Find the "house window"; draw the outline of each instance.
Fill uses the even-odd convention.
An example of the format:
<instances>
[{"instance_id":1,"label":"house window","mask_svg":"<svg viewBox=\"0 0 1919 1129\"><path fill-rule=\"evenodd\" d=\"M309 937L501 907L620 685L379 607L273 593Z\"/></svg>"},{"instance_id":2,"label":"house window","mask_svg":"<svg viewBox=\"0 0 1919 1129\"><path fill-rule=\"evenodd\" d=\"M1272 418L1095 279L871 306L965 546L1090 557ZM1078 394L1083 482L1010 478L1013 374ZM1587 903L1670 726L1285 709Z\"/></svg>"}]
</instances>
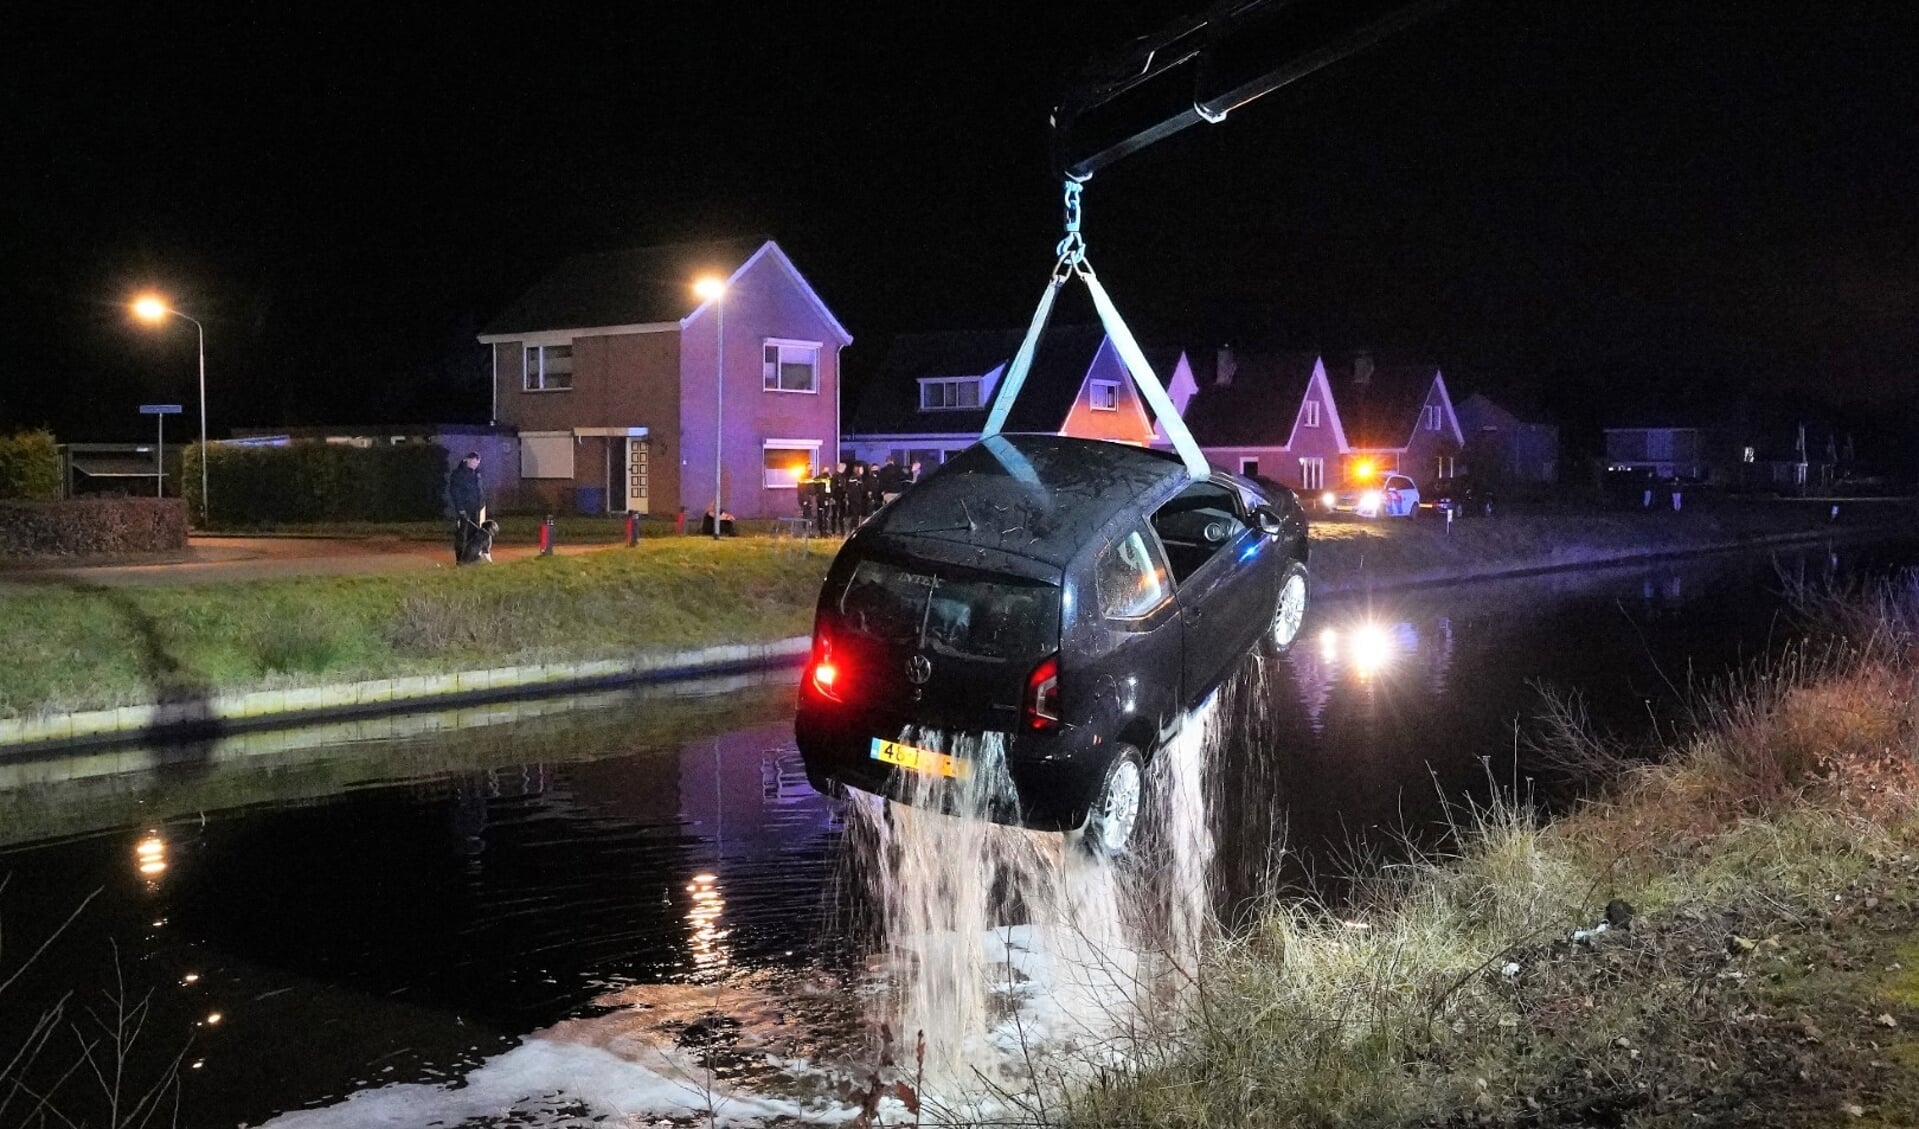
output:
<instances>
[{"instance_id":1,"label":"house window","mask_svg":"<svg viewBox=\"0 0 1919 1129\"><path fill-rule=\"evenodd\" d=\"M1320 426L1320 403L1317 399L1304 402L1301 424L1303 427L1316 428Z\"/></svg>"},{"instance_id":2,"label":"house window","mask_svg":"<svg viewBox=\"0 0 1919 1129\"><path fill-rule=\"evenodd\" d=\"M1117 400L1118 386L1117 382L1101 380L1092 380L1089 386L1089 405L1092 410L1113 411L1117 410Z\"/></svg>"},{"instance_id":3,"label":"house window","mask_svg":"<svg viewBox=\"0 0 1919 1129\"><path fill-rule=\"evenodd\" d=\"M814 393L818 392L818 364L820 347L817 343L778 341L767 341L764 347L763 374L763 387L765 391Z\"/></svg>"},{"instance_id":4,"label":"house window","mask_svg":"<svg viewBox=\"0 0 1919 1129\"><path fill-rule=\"evenodd\" d=\"M1260 475L1260 463L1257 457L1240 457L1239 462L1239 475L1250 478Z\"/></svg>"},{"instance_id":5,"label":"house window","mask_svg":"<svg viewBox=\"0 0 1919 1129\"><path fill-rule=\"evenodd\" d=\"M524 352L525 361L523 386L526 391L545 391L568 390L572 385L573 361L571 343L564 345L526 345Z\"/></svg>"},{"instance_id":6,"label":"house window","mask_svg":"<svg viewBox=\"0 0 1919 1129\"><path fill-rule=\"evenodd\" d=\"M1744 446L1742 454L1742 461L1749 464L1755 463L1756 451L1753 446Z\"/></svg>"},{"instance_id":7,"label":"house window","mask_svg":"<svg viewBox=\"0 0 1919 1129\"><path fill-rule=\"evenodd\" d=\"M1441 429L1442 423L1442 412L1439 405L1426 405L1423 410L1423 427L1429 431L1437 431Z\"/></svg>"},{"instance_id":8,"label":"house window","mask_svg":"<svg viewBox=\"0 0 1919 1129\"><path fill-rule=\"evenodd\" d=\"M1302 490L1323 490L1325 486L1325 474L1324 459L1319 457L1300 457L1301 485Z\"/></svg>"},{"instance_id":9,"label":"house window","mask_svg":"<svg viewBox=\"0 0 1919 1129\"><path fill-rule=\"evenodd\" d=\"M953 378L925 379L920 381L922 410L971 409L980 407L981 380L977 377L967 378Z\"/></svg>"},{"instance_id":10,"label":"house window","mask_svg":"<svg viewBox=\"0 0 1919 1129\"><path fill-rule=\"evenodd\" d=\"M763 442L763 486L772 489L794 489L802 479L815 475L819 441L770 439Z\"/></svg>"}]
</instances>

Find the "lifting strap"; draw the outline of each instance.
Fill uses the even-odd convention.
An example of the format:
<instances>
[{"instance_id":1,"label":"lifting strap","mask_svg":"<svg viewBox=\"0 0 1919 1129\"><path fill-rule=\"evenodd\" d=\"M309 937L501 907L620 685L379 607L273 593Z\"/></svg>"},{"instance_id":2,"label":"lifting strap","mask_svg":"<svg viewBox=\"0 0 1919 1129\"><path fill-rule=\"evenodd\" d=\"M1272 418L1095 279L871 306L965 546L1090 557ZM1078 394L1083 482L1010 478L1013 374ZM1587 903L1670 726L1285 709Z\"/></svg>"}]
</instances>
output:
<instances>
[{"instance_id":1,"label":"lifting strap","mask_svg":"<svg viewBox=\"0 0 1919 1129\"><path fill-rule=\"evenodd\" d=\"M1207 478L1212 470L1159 379L1098 278L1085 260L1085 245L1080 230L1080 180L1068 179L1065 185L1066 235L1058 247L1059 257L1027 331L995 394L981 438L1000 434L1025 381L1057 295L1070 279L1077 276L1088 288L1103 327L1135 385L1190 474L1197 479Z\"/></svg>"}]
</instances>

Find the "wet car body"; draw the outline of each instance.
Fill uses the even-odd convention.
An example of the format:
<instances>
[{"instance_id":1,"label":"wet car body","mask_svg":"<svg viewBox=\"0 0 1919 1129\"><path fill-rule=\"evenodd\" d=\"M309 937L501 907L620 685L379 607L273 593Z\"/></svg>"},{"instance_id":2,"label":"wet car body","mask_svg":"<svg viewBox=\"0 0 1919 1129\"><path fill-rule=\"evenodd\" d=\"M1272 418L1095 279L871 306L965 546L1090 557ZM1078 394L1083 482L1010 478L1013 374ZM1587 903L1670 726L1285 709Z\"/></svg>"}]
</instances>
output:
<instances>
[{"instance_id":1,"label":"wet car body","mask_svg":"<svg viewBox=\"0 0 1919 1129\"><path fill-rule=\"evenodd\" d=\"M1134 446L1051 436L1000 435L969 448L880 512L846 543L829 571L816 612L813 654L802 677L796 732L811 783L822 791L852 788L900 798L908 769L884 761L880 745L921 730L967 738L1001 734L1016 797L991 811L993 818L1047 831L1082 827L1121 749L1147 759L1252 646L1273 636L1282 593L1297 592L1289 630L1296 631L1305 600L1306 520L1294 495L1220 473L1198 482L1170 455Z\"/></svg>"}]
</instances>

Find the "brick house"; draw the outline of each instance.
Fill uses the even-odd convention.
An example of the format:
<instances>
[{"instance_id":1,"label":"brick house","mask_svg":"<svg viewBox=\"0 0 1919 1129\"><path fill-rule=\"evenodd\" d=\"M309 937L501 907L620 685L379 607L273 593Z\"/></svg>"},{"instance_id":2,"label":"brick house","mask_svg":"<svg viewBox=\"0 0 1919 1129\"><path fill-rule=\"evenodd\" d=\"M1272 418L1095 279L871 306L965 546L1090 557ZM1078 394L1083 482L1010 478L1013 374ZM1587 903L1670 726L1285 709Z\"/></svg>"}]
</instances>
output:
<instances>
[{"instance_id":1,"label":"brick house","mask_svg":"<svg viewBox=\"0 0 1919 1129\"><path fill-rule=\"evenodd\" d=\"M1339 401L1348 445L1343 454L1342 480L1359 480L1390 472L1404 473L1423 488L1456 473L1465 441L1441 371L1432 364L1376 364L1369 354L1360 354L1342 368L1341 376L1332 382Z\"/></svg>"},{"instance_id":2,"label":"brick house","mask_svg":"<svg viewBox=\"0 0 1919 1129\"><path fill-rule=\"evenodd\" d=\"M1559 438L1557 426L1529 421L1482 393L1475 393L1456 404L1456 413L1465 441L1464 461L1470 473L1484 482L1517 485L1542 485L1557 482L1559 463Z\"/></svg>"},{"instance_id":3,"label":"brick house","mask_svg":"<svg viewBox=\"0 0 1919 1129\"><path fill-rule=\"evenodd\" d=\"M890 457L903 467L916 460L930 468L978 440L1000 382L1024 335L1020 330L907 334L894 339L848 422L842 448L847 458L879 463ZM1025 384L1004 428L1009 432L1044 432L1146 445L1154 439L1154 425L1115 348L1100 327L1060 327L1043 334ZM1192 374L1182 353L1146 348L1156 373L1173 386L1192 386Z\"/></svg>"},{"instance_id":4,"label":"brick house","mask_svg":"<svg viewBox=\"0 0 1919 1129\"><path fill-rule=\"evenodd\" d=\"M485 327L478 340L492 348L494 423L516 430L519 440L518 494L522 503L592 512L701 513L714 502L717 466L722 507L745 519L793 514L797 479L839 445L839 353L852 339L776 242L756 240L675 245L581 255L566 259ZM725 294L708 301L694 296L693 283L707 277L725 279Z\"/></svg>"},{"instance_id":5,"label":"brick house","mask_svg":"<svg viewBox=\"0 0 1919 1129\"><path fill-rule=\"evenodd\" d=\"M1248 476L1260 476L1302 491L1325 490L1339 473L1348 442L1323 359L1308 351L1237 354L1228 347L1218 351L1210 380L1183 406L1182 417L1212 465Z\"/></svg>"}]
</instances>

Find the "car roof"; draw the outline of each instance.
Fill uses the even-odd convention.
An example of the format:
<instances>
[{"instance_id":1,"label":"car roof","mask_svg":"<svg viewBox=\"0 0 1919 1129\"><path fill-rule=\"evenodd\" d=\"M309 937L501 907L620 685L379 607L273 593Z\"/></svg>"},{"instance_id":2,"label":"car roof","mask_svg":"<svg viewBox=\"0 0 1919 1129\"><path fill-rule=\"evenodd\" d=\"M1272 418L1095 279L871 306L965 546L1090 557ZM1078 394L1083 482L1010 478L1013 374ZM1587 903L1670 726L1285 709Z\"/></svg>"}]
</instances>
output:
<instances>
[{"instance_id":1,"label":"car roof","mask_svg":"<svg viewBox=\"0 0 1919 1129\"><path fill-rule=\"evenodd\" d=\"M892 538L921 538L1021 556L1062 569L1115 519L1170 494L1190 480L1185 466L1171 454L1123 444L1051 435L995 435L967 448L879 513L861 532Z\"/></svg>"}]
</instances>

